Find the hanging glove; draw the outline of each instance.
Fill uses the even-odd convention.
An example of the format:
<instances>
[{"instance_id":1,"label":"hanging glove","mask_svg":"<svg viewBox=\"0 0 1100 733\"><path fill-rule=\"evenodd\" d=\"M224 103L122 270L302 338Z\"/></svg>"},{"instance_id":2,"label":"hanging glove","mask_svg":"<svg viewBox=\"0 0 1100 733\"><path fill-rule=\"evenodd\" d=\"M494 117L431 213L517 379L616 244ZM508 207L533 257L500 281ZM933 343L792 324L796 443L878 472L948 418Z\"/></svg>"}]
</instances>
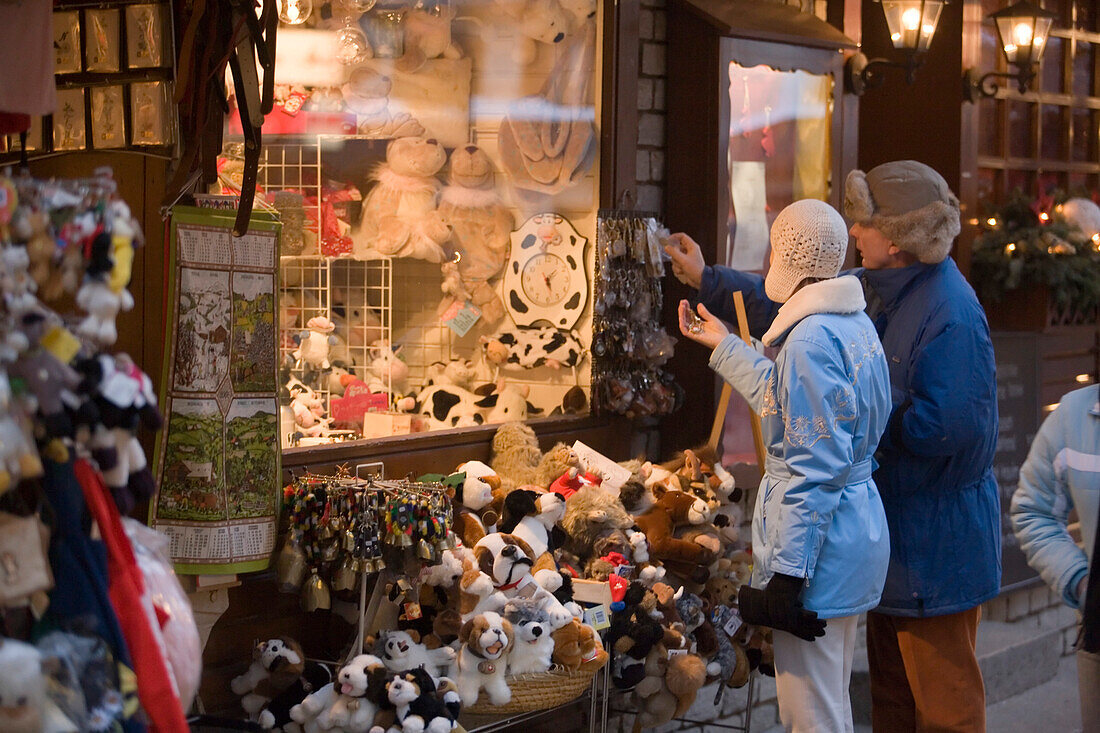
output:
<instances>
[{"instance_id":1,"label":"hanging glove","mask_svg":"<svg viewBox=\"0 0 1100 733\"><path fill-rule=\"evenodd\" d=\"M816 612L805 610L800 602L800 596L805 579L776 573L762 591L743 584L739 591L739 609L741 617L746 623L765 626L788 632L808 642L812 642L825 634L826 621L818 618Z\"/></svg>"}]
</instances>

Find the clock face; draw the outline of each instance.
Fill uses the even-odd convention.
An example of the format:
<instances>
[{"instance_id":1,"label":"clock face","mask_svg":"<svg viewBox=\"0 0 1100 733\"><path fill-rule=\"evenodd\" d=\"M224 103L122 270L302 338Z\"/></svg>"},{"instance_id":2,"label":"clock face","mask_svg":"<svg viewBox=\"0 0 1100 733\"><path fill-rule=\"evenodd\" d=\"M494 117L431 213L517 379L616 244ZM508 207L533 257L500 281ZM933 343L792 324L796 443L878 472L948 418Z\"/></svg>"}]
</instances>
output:
<instances>
[{"instance_id":1,"label":"clock face","mask_svg":"<svg viewBox=\"0 0 1100 733\"><path fill-rule=\"evenodd\" d=\"M526 296L532 303L539 306L548 307L561 302L571 291L572 280L569 267L564 260L554 254L542 253L531 257L522 269L521 278L521 285Z\"/></svg>"}]
</instances>

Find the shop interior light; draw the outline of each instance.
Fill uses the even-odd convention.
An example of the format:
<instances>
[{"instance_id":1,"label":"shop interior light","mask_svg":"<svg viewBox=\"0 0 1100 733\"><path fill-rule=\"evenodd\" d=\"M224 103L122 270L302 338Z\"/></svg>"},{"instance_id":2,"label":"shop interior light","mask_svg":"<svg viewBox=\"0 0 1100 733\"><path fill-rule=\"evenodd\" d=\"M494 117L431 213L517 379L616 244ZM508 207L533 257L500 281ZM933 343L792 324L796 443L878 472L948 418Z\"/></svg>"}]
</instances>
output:
<instances>
[{"instance_id":1,"label":"shop interior light","mask_svg":"<svg viewBox=\"0 0 1100 733\"><path fill-rule=\"evenodd\" d=\"M987 16L994 21L1003 54L1009 67L1015 67L1015 71L982 73L976 68L967 69L963 79L964 95L967 101L973 102L982 97L994 97L999 88L995 80L1002 79L1016 82L1019 93L1024 94L1036 77L1056 15L1029 0L1023 0Z\"/></svg>"},{"instance_id":2,"label":"shop interior light","mask_svg":"<svg viewBox=\"0 0 1100 733\"><path fill-rule=\"evenodd\" d=\"M280 21L289 25L299 25L307 21L313 11L313 5L312 0L278 0L278 13Z\"/></svg>"},{"instance_id":3,"label":"shop interior light","mask_svg":"<svg viewBox=\"0 0 1100 733\"><path fill-rule=\"evenodd\" d=\"M937 27L942 11L948 0L874 0L882 6L894 49L902 53L903 61L896 61L885 58L868 59L864 54L858 53L849 59L846 68L847 89L856 94L862 94L866 89L883 85L885 78L884 71L887 66L905 69L907 84L913 84L917 70L923 62L923 55L928 49Z\"/></svg>"}]
</instances>

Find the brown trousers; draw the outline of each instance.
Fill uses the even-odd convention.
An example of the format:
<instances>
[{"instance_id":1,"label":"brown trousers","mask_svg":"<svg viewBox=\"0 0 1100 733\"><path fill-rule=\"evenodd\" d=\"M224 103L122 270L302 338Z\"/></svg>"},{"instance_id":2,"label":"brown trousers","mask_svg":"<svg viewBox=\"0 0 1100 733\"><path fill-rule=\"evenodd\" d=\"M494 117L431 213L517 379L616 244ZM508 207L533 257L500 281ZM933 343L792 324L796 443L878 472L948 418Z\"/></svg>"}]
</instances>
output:
<instances>
[{"instance_id":1,"label":"brown trousers","mask_svg":"<svg viewBox=\"0 0 1100 733\"><path fill-rule=\"evenodd\" d=\"M889 616L873 612L867 615L867 641L872 701L872 724L874 733L931 733L935 732L978 733L985 731L985 698L984 685L975 650L976 634L980 616L980 606L960 613L923 618Z\"/></svg>"}]
</instances>

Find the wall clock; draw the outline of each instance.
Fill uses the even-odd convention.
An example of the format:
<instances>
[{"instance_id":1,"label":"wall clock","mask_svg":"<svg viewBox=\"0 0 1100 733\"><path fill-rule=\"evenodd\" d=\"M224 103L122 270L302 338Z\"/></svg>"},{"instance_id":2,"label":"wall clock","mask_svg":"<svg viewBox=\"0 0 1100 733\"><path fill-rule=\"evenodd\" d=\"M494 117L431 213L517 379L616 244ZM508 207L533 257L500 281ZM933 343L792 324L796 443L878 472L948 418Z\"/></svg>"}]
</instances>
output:
<instances>
[{"instance_id":1,"label":"wall clock","mask_svg":"<svg viewBox=\"0 0 1100 733\"><path fill-rule=\"evenodd\" d=\"M568 220L555 213L541 213L531 217L517 230L512 232L510 254L503 281L504 300L516 326L530 326L542 320L558 328L571 329L581 316L587 301L589 288L588 275L585 266L585 250L588 240L580 235Z\"/></svg>"}]
</instances>

